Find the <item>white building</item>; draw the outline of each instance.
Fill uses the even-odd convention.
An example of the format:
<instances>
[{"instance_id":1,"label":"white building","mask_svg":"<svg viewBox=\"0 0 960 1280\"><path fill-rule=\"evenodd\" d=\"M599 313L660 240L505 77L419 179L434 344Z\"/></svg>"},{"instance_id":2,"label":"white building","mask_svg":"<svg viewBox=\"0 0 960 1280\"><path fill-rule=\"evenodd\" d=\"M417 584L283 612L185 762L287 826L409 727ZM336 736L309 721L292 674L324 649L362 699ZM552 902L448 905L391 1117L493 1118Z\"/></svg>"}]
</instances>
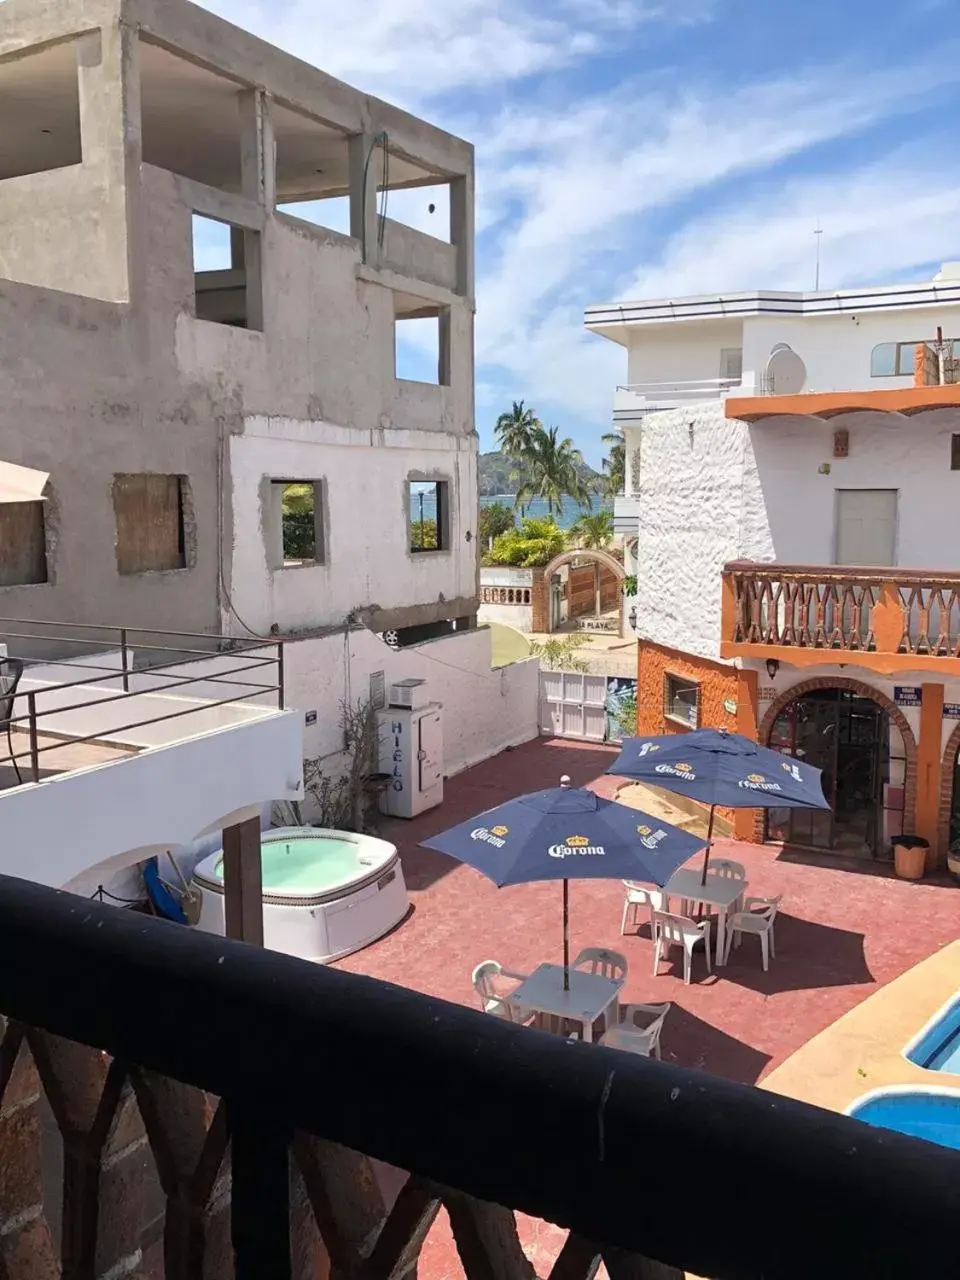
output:
<instances>
[{"instance_id":1,"label":"white building","mask_svg":"<svg viewBox=\"0 0 960 1280\"><path fill-rule=\"evenodd\" d=\"M633 522L638 539L639 731L657 733L703 724L727 725L800 753L823 767L834 813L812 818L774 813L763 833L743 816L736 829L857 855L879 856L900 830L920 832L941 856L960 821L953 818L953 780L960 729L960 401L952 339L960 337L960 270L951 264L930 283L812 294L741 294L591 307L587 327L628 348L627 377L615 394L614 418L627 440L628 489L617 510L621 526Z\"/></svg>"}]
</instances>

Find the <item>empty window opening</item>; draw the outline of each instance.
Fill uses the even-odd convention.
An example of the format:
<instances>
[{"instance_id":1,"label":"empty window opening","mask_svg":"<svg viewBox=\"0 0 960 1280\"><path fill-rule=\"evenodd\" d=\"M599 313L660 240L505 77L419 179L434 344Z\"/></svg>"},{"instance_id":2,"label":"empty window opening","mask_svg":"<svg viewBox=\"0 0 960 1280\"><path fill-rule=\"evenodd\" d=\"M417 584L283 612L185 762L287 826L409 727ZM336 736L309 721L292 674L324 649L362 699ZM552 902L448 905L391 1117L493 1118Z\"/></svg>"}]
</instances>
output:
<instances>
[{"instance_id":1,"label":"empty window opening","mask_svg":"<svg viewBox=\"0 0 960 1280\"><path fill-rule=\"evenodd\" d=\"M198 319L246 329L262 329L261 241L260 233L193 214L193 240L195 312Z\"/></svg>"},{"instance_id":2,"label":"empty window opening","mask_svg":"<svg viewBox=\"0 0 960 1280\"><path fill-rule=\"evenodd\" d=\"M139 45L142 149L144 163L174 172L211 187L237 194L241 191L241 150L242 126L237 83L141 38Z\"/></svg>"},{"instance_id":3,"label":"empty window opening","mask_svg":"<svg viewBox=\"0 0 960 1280\"><path fill-rule=\"evenodd\" d=\"M411 481L408 486L409 492L409 544L411 553L418 553L447 550L449 546L449 483L445 481Z\"/></svg>"},{"instance_id":4,"label":"empty window opening","mask_svg":"<svg viewBox=\"0 0 960 1280\"><path fill-rule=\"evenodd\" d=\"M188 482L185 476L147 473L143 474L116 474L113 483L113 497L116 525L116 555L118 572L123 575L191 568L194 561L191 533L193 525Z\"/></svg>"},{"instance_id":5,"label":"empty window opening","mask_svg":"<svg viewBox=\"0 0 960 1280\"><path fill-rule=\"evenodd\" d=\"M344 134L330 125L275 103L271 112L276 149L276 198L278 211L347 236L351 232L349 142Z\"/></svg>"},{"instance_id":6,"label":"empty window opening","mask_svg":"<svg viewBox=\"0 0 960 1280\"><path fill-rule=\"evenodd\" d=\"M666 719L690 728L698 728L700 704L700 687L698 683L667 673L664 677L664 714Z\"/></svg>"},{"instance_id":7,"label":"empty window opening","mask_svg":"<svg viewBox=\"0 0 960 1280\"><path fill-rule=\"evenodd\" d=\"M449 310L405 295L395 295L395 375L398 380L428 383L436 385L450 385Z\"/></svg>"},{"instance_id":8,"label":"empty window opening","mask_svg":"<svg viewBox=\"0 0 960 1280\"><path fill-rule=\"evenodd\" d=\"M76 165L82 163L82 153L76 42L64 42L33 53L0 62L0 120L4 121L0 134L0 180Z\"/></svg>"},{"instance_id":9,"label":"empty window opening","mask_svg":"<svg viewBox=\"0 0 960 1280\"><path fill-rule=\"evenodd\" d=\"M448 244L451 239L450 196L449 184L398 187L397 168L404 163L391 155L389 162L390 189L384 192L381 187L378 196L379 206L388 218Z\"/></svg>"},{"instance_id":10,"label":"empty window opening","mask_svg":"<svg viewBox=\"0 0 960 1280\"><path fill-rule=\"evenodd\" d=\"M270 481L270 506L268 536L270 541L272 568L287 568L324 563L323 528L323 482L283 479Z\"/></svg>"},{"instance_id":11,"label":"empty window opening","mask_svg":"<svg viewBox=\"0 0 960 1280\"><path fill-rule=\"evenodd\" d=\"M44 583L48 582L44 505L43 501L0 502L0 587Z\"/></svg>"},{"instance_id":12,"label":"empty window opening","mask_svg":"<svg viewBox=\"0 0 960 1280\"><path fill-rule=\"evenodd\" d=\"M951 434L951 470L960 470L960 434Z\"/></svg>"}]
</instances>

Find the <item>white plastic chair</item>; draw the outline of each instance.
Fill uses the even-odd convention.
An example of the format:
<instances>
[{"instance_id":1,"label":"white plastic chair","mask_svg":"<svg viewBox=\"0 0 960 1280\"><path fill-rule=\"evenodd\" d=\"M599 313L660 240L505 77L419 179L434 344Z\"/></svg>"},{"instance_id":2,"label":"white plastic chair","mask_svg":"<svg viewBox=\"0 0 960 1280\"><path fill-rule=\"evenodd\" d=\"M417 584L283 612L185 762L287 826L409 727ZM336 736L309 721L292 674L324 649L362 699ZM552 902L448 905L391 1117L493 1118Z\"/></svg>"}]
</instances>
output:
<instances>
[{"instance_id":1,"label":"white plastic chair","mask_svg":"<svg viewBox=\"0 0 960 1280\"><path fill-rule=\"evenodd\" d=\"M482 1011L508 1021L525 1024L535 1016L534 1011L517 1006L508 999L510 992L529 976L504 969L496 960L488 960L479 964L473 971L472 980L474 988L479 998Z\"/></svg>"},{"instance_id":2,"label":"white plastic chair","mask_svg":"<svg viewBox=\"0 0 960 1280\"><path fill-rule=\"evenodd\" d=\"M721 878L738 880L743 882L746 889L746 869L742 863L729 859L719 859L710 864L710 869ZM740 911L744 909L744 897L742 893L732 906L732 911Z\"/></svg>"},{"instance_id":3,"label":"white plastic chair","mask_svg":"<svg viewBox=\"0 0 960 1280\"><path fill-rule=\"evenodd\" d=\"M633 928L639 930L641 908L646 909L647 913L653 910L669 911L670 901L666 893L659 889L624 880L623 884L626 891L621 926L621 936L625 935L628 923Z\"/></svg>"},{"instance_id":4,"label":"white plastic chair","mask_svg":"<svg viewBox=\"0 0 960 1280\"><path fill-rule=\"evenodd\" d=\"M760 937L762 965L764 972L768 971L770 955L775 958L774 924L782 899L782 894L773 898L747 897L742 910L732 915L727 922L726 954L728 958L733 943L740 947L744 933Z\"/></svg>"},{"instance_id":5,"label":"white plastic chair","mask_svg":"<svg viewBox=\"0 0 960 1280\"><path fill-rule=\"evenodd\" d=\"M662 1004L632 1004L620 1006L620 1023L607 1030L601 1038L600 1043L644 1056L661 1058L660 1037L664 1021L672 1006L670 1002Z\"/></svg>"},{"instance_id":6,"label":"white plastic chair","mask_svg":"<svg viewBox=\"0 0 960 1280\"><path fill-rule=\"evenodd\" d=\"M620 953L606 948L589 947L582 950L573 962L572 969L599 975L612 980L626 980L628 967L626 958Z\"/></svg>"},{"instance_id":7,"label":"white plastic chair","mask_svg":"<svg viewBox=\"0 0 960 1280\"><path fill-rule=\"evenodd\" d=\"M657 975L662 955L672 946L681 945L684 951L684 983L690 985L693 949L699 941L703 941L708 974L712 972L710 955L711 937L711 924L708 918L697 921L684 916L654 910L653 915L654 939L654 950L653 973Z\"/></svg>"}]
</instances>

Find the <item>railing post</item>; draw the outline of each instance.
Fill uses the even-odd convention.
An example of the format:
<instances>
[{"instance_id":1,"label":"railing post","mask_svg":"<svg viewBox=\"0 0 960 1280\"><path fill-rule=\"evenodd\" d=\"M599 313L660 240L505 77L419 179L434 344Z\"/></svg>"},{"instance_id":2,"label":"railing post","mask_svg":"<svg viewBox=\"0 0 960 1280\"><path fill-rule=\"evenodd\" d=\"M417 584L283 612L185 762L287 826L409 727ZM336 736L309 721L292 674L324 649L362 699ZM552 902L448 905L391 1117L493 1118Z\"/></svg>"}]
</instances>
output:
<instances>
[{"instance_id":1,"label":"railing post","mask_svg":"<svg viewBox=\"0 0 960 1280\"><path fill-rule=\"evenodd\" d=\"M234 1280L291 1280L289 1205L289 1161L288 1146L291 1134L282 1118L272 1111L270 1097L264 1096L254 1101L228 1102L228 1116L231 1139L231 1232L234 1255Z\"/></svg>"},{"instance_id":2,"label":"railing post","mask_svg":"<svg viewBox=\"0 0 960 1280\"><path fill-rule=\"evenodd\" d=\"M36 699L35 692L31 691L27 694L28 710L29 745L32 775L34 782L39 782L39 753L37 732Z\"/></svg>"},{"instance_id":3,"label":"railing post","mask_svg":"<svg viewBox=\"0 0 960 1280\"><path fill-rule=\"evenodd\" d=\"M887 580L881 582L879 599L872 608L870 623L878 653L894 654L899 651L905 628L904 610L897 583Z\"/></svg>"},{"instance_id":4,"label":"railing post","mask_svg":"<svg viewBox=\"0 0 960 1280\"><path fill-rule=\"evenodd\" d=\"M129 692L128 665L128 653L127 632L126 628L121 628L120 633L120 638L122 665L122 687L125 692Z\"/></svg>"},{"instance_id":5,"label":"railing post","mask_svg":"<svg viewBox=\"0 0 960 1280\"><path fill-rule=\"evenodd\" d=\"M281 640L277 645L278 701L278 709L285 709L285 677L284 654L284 644Z\"/></svg>"}]
</instances>

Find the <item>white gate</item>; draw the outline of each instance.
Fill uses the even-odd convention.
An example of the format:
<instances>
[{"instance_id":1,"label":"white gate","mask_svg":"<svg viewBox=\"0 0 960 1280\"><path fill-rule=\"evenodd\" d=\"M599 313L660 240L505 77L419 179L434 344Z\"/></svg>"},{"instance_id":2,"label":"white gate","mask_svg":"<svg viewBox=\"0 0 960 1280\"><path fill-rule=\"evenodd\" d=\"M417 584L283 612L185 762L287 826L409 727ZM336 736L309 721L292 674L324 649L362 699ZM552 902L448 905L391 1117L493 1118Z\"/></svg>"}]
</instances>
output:
<instances>
[{"instance_id":1,"label":"white gate","mask_svg":"<svg viewBox=\"0 0 960 1280\"><path fill-rule=\"evenodd\" d=\"M540 671L540 728L542 733L557 737L566 737L598 742L604 742L605 728L606 676L553 671Z\"/></svg>"}]
</instances>

